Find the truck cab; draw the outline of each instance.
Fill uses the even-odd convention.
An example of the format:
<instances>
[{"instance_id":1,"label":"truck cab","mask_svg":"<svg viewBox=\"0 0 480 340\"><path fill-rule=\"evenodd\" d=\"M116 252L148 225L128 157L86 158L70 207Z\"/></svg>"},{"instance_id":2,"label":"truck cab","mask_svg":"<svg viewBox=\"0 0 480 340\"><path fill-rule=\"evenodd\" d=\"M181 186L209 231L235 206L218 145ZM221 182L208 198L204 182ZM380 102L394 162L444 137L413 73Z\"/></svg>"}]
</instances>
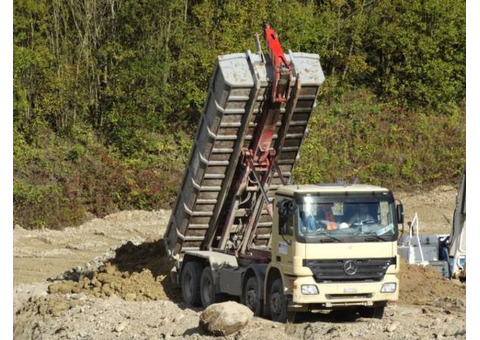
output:
<instances>
[{"instance_id":1,"label":"truck cab","mask_svg":"<svg viewBox=\"0 0 480 340\"><path fill-rule=\"evenodd\" d=\"M330 309L338 307L361 307L366 314L382 315L386 301L398 300L398 279L399 261L397 255L398 221L403 219L401 205L397 209L392 192L381 187L366 185L289 185L278 188L275 199L274 224L271 243L271 261L268 267L265 289L267 308L274 318L284 319L286 311L309 311L317 309ZM277 293L272 290L274 280L281 280L287 305L275 304L271 295Z\"/></svg>"}]
</instances>

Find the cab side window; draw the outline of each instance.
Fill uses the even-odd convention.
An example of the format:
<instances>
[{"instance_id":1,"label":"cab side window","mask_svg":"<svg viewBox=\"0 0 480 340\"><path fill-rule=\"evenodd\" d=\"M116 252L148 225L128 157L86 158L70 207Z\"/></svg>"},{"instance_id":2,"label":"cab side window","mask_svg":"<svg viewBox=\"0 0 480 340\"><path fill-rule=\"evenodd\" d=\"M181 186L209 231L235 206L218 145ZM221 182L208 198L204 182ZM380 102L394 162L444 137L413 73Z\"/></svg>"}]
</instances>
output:
<instances>
[{"instance_id":1,"label":"cab side window","mask_svg":"<svg viewBox=\"0 0 480 340\"><path fill-rule=\"evenodd\" d=\"M294 223L296 214L295 213L290 215L287 221L287 235L292 236L293 236L294 232Z\"/></svg>"}]
</instances>

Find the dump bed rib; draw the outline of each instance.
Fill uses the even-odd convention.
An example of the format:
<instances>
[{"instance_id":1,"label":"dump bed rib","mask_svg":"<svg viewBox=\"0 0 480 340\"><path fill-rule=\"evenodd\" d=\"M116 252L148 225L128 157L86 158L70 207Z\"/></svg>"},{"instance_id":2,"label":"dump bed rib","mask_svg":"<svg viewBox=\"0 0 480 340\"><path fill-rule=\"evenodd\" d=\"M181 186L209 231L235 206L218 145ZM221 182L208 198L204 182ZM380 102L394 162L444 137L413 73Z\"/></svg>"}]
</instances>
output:
<instances>
[{"instance_id":1,"label":"dump bed rib","mask_svg":"<svg viewBox=\"0 0 480 340\"><path fill-rule=\"evenodd\" d=\"M249 52L225 55L218 58L210 84L206 102L193 145L190 157L183 179L180 191L165 233L165 242L171 255L176 256L187 250L194 250L210 248L219 248L243 246L267 247L270 236L272 221L263 203L258 200L260 190L257 183L253 182L250 177L246 178L244 188L232 188L232 184L238 187L242 153L248 150L253 142L270 99L269 92L273 75L272 65L269 57L261 54L253 54ZM289 85L292 91L288 101L278 106L279 118L274 130L272 148L277 152L275 161L285 179L290 178L320 86L324 79L318 55L312 54L289 52L286 56L293 69L293 80ZM264 187L269 198L273 200L277 187L282 184L281 177L277 170L271 170L267 175ZM245 226L256 212L253 229L246 236ZM232 197L232 192L242 192L239 196ZM228 215L226 211L234 211Z\"/></svg>"}]
</instances>

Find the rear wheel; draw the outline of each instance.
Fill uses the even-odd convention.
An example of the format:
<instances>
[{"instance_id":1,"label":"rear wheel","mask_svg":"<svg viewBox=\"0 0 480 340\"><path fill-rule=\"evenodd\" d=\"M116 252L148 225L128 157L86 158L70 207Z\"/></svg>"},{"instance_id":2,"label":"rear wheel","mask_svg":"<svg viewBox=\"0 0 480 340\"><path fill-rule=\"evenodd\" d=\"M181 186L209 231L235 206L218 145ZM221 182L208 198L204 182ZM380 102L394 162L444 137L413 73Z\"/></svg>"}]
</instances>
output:
<instances>
[{"instance_id":1,"label":"rear wheel","mask_svg":"<svg viewBox=\"0 0 480 340\"><path fill-rule=\"evenodd\" d=\"M224 295L220 293L216 293L217 290L215 284L212 271L210 267L205 267L202 272L200 282L200 291L201 301L204 308L205 308L212 304L219 302L224 301Z\"/></svg>"},{"instance_id":2,"label":"rear wheel","mask_svg":"<svg viewBox=\"0 0 480 340\"><path fill-rule=\"evenodd\" d=\"M242 294L242 299L244 304L253 311L255 316L260 316L262 313L262 305L260 297L260 289L256 276L252 276L246 282L244 290Z\"/></svg>"},{"instance_id":3,"label":"rear wheel","mask_svg":"<svg viewBox=\"0 0 480 340\"><path fill-rule=\"evenodd\" d=\"M191 261L185 264L182 270L181 279L182 295L183 299L188 305L197 307L201 305L200 288L200 279L202 272L202 266L199 262Z\"/></svg>"},{"instance_id":4,"label":"rear wheel","mask_svg":"<svg viewBox=\"0 0 480 340\"><path fill-rule=\"evenodd\" d=\"M380 306L368 307L363 307L359 312L360 316L365 318L382 319L384 314L385 305L378 305Z\"/></svg>"}]
</instances>

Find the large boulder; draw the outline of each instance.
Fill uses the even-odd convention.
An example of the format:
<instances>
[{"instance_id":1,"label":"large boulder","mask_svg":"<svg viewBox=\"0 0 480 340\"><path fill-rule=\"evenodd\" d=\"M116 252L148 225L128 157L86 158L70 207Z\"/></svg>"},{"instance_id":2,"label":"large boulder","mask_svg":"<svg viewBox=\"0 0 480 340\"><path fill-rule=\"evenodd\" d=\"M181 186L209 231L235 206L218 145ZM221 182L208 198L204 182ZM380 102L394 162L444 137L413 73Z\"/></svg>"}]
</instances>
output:
<instances>
[{"instance_id":1,"label":"large boulder","mask_svg":"<svg viewBox=\"0 0 480 340\"><path fill-rule=\"evenodd\" d=\"M246 326L253 316L253 312L247 307L241 304L230 301L221 303L213 304L207 307L200 316L200 326L207 331L218 336L225 336L233 333L241 329Z\"/></svg>"}]
</instances>

